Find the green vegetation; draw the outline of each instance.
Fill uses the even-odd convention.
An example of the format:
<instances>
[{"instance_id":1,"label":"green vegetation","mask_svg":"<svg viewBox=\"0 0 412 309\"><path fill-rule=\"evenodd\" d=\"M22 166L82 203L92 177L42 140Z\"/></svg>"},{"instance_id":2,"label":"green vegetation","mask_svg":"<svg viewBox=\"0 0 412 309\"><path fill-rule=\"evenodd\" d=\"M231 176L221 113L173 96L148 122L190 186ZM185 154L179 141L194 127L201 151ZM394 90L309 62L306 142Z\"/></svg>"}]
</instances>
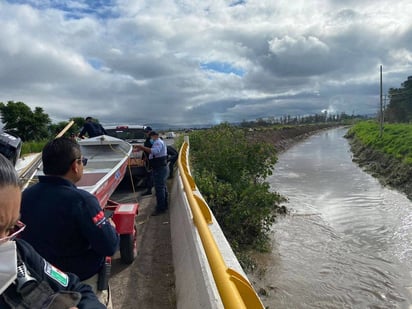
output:
<instances>
[{"instance_id":1,"label":"green vegetation","mask_svg":"<svg viewBox=\"0 0 412 309\"><path fill-rule=\"evenodd\" d=\"M405 164L412 164L412 124L385 124L382 136L380 138L380 126L378 122L374 121L363 121L356 124L349 130L348 137L354 137L360 141L363 144L368 147L395 158Z\"/></svg>"},{"instance_id":2,"label":"green vegetation","mask_svg":"<svg viewBox=\"0 0 412 309\"><path fill-rule=\"evenodd\" d=\"M74 124L68 130L65 135L70 137L70 134L79 132L83 125L84 121L84 117L73 117L67 121L63 121L56 124L51 123L49 116L39 107L35 107L33 112L25 103L21 102L8 101L7 104L0 102L0 109L1 119L4 125L3 130L8 133L21 138L23 142L21 153L21 155L27 154L27 153L40 152L47 141L54 138L57 134L63 130L69 122L73 120Z\"/></svg>"},{"instance_id":3,"label":"green vegetation","mask_svg":"<svg viewBox=\"0 0 412 309\"><path fill-rule=\"evenodd\" d=\"M12 134L19 136L23 141L32 140L40 140L49 137L48 126L50 125L51 121L48 115L44 113L42 108L38 107L35 108L34 112L26 105L22 102L16 102L10 101L6 104L0 102L0 109L2 122L4 123L4 130Z\"/></svg>"},{"instance_id":4,"label":"green vegetation","mask_svg":"<svg viewBox=\"0 0 412 309\"><path fill-rule=\"evenodd\" d=\"M41 152L44 146L48 141L49 140L40 140L42 141L37 141L25 142L22 144L21 155Z\"/></svg>"},{"instance_id":5,"label":"green vegetation","mask_svg":"<svg viewBox=\"0 0 412 309\"><path fill-rule=\"evenodd\" d=\"M242 264L246 267L245 252L251 249L262 251L266 251L270 249L268 234L275 219L279 204L284 199L276 193L270 192L269 184L263 180L271 174L277 159L276 152L273 144L264 142L258 140L251 143L247 138L245 130L226 124L221 124L210 129L191 132L190 137L190 156L193 166L192 170L197 186L214 214L231 246L239 257Z\"/></svg>"}]
</instances>

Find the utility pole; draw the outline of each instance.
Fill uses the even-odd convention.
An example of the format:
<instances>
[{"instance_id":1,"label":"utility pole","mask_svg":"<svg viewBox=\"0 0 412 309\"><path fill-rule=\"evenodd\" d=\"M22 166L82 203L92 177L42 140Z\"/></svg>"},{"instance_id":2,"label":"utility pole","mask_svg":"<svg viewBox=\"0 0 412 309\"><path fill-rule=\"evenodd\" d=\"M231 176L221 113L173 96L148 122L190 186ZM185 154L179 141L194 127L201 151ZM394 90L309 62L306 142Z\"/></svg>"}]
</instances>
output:
<instances>
[{"instance_id":1,"label":"utility pole","mask_svg":"<svg viewBox=\"0 0 412 309\"><path fill-rule=\"evenodd\" d=\"M383 132L383 99L382 82L382 64L380 67L380 132L379 136L381 139Z\"/></svg>"}]
</instances>

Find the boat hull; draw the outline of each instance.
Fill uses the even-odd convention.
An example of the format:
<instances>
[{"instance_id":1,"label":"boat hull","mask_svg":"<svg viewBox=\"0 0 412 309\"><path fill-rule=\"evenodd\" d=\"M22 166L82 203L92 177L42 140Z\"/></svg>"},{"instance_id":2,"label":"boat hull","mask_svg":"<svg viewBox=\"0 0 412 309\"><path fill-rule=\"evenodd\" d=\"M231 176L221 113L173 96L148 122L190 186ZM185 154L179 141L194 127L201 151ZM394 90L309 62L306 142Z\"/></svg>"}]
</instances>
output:
<instances>
[{"instance_id":1,"label":"boat hull","mask_svg":"<svg viewBox=\"0 0 412 309\"><path fill-rule=\"evenodd\" d=\"M82 178L75 184L79 189L85 190L96 196L102 208L106 206L107 202L126 174L128 162L132 149L132 145L122 140L109 136L104 135L96 137L78 141L82 155L88 159L87 165L84 166ZM41 155L39 153L39 163L36 163L36 172L26 180L26 185L23 189L30 185L38 182L38 176L44 175L42 168Z\"/></svg>"},{"instance_id":2,"label":"boat hull","mask_svg":"<svg viewBox=\"0 0 412 309\"><path fill-rule=\"evenodd\" d=\"M120 139L104 135L79 141L80 148L83 156L88 158L88 162L84 169L84 173L82 179L76 183L77 187L88 191L96 196L100 203L101 207L105 207L109 199L124 177L127 171L128 160L132 151L132 146L128 143Z\"/></svg>"}]
</instances>

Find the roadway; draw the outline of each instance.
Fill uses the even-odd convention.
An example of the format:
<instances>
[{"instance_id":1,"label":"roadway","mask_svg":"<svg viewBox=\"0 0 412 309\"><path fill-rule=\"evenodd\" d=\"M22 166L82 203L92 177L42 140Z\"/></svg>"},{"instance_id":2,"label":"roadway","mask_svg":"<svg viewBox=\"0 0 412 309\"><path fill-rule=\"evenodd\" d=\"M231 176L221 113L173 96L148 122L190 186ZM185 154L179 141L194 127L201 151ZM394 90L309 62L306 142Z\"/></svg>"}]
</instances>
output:
<instances>
[{"instance_id":1,"label":"roadway","mask_svg":"<svg viewBox=\"0 0 412 309\"><path fill-rule=\"evenodd\" d=\"M156 201L154 192L151 196L140 196L146 188L138 188L134 194L132 187L123 181L112 196L111 199L120 203L133 203L137 201L139 204L139 212L136 217L137 229L138 233L137 238L137 244L138 248L136 260L131 265L126 265L121 262L119 252L114 256L112 262L112 275L110 281L112 294L113 309L175 309L176 305L174 288L175 284L171 240L169 216L169 212L153 217L149 215L154 209ZM174 180L168 180L169 183Z\"/></svg>"}]
</instances>

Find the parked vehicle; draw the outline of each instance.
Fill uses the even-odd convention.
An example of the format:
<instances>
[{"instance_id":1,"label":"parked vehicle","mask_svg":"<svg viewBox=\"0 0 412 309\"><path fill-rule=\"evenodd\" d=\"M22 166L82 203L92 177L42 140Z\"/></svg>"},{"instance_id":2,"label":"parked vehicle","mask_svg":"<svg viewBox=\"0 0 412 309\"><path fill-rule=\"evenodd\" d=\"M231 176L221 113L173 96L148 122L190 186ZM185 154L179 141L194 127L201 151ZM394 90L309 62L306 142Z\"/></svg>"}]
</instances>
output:
<instances>
[{"instance_id":1,"label":"parked vehicle","mask_svg":"<svg viewBox=\"0 0 412 309\"><path fill-rule=\"evenodd\" d=\"M124 140L132 145L143 145L145 140L145 136L144 131L145 126L141 125L119 125L117 126L105 126L105 128L107 135L115 137ZM137 184L139 180L143 180L147 175L146 166L147 162L146 157L142 151L138 151L134 146L133 150L129 159L128 164L133 179L137 180Z\"/></svg>"},{"instance_id":2,"label":"parked vehicle","mask_svg":"<svg viewBox=\"0 0 412 309\"><path fill-rule=\"evenodd\" d=\"M172 139L176 137L176 136L175 132L174 132L170 131L172 132L167 132L166 135L167 140L168 139Z\"/></svg>"},{"instance_id":3,"label":"parked vehicle","mask_svg":"<svg viewBox=\"0 0 412 309\"><path fill-rule=\"evenodd\" d=\"M14 136L5 132L0 131L0 153L4 155L5 157L11 161L13 165L16 165L16 163L20 155L22 144L22 142L20 138L16 136Z\"/></svg>"}]
</instances>

